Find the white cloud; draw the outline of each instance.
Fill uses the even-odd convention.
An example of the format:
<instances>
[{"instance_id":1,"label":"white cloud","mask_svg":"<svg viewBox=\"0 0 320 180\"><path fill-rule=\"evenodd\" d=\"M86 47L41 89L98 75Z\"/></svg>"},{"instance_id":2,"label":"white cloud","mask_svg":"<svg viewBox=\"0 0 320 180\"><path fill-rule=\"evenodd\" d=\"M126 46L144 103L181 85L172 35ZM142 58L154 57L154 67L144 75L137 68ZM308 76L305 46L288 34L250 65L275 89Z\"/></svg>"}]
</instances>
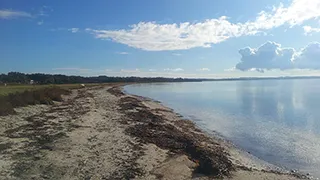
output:
<instances>
[{"instance_id":1,"label":"white cloud","mask_svg":"<svg viewBox=\"0 0 320 180\"><path fill-rule=\"evenodd\" d=\"M233 23L229 21L227 17L223 16L217 19L208 19L202 22L195 23L185 22L178 24L158 24L155 22L140 22L137 24L131 25L129 29L111 30L97 30L88 28L85 30L91 33L97 38L102 39L111 40L118 43L125 44L132 47L149 51L178 50L188 49L198 47L209 48L212 44L216 44L225 41L230 38L248 35L264 34L263 31L284 25L289 25L290 27L302 24L304 21L320 17L320 0L293 0L291 4L287 7L285 7L281 4L268 12L262 11L258 14L254 21L248 21L244 23Z\"/></svg>"},{"instance_id":2,"label":"white cloud","mask_svg":"<svg viewBox=\"0 0 320 180\"><path fill-rule=\"evenodd\" d=\"M154 72L157 70L155 69L150 69L147 71Z\"/></svg>"},{"instance_id":3,"label":"white cloud","mask_svg":"<svg viewBox=\"0 0 320 180\"><path fill-rule=\"evenodd\" d=\"M313 33L319 33L320 32L320 28L314 28L310 26L305 26L303 27L304 31L304 34L307 35L311 35Z\"/></svg>"},{"instance_id":4,"label":"white cloud","mask_svg":"<svg viewBox=\"0 0 320 180\"><path fill-rule=\"evenodd\" d=\"M73 33L77 33L79 30L79 28L71 28L67 30L71 32Z\"/></svg>"},{"instance_id":5,"label":"white cloud","mask_svg":"<svg viewBox=\"0 0 320 180\"><path fill-rule=\"evenodd\" d=\"M141 22L137 24L131 26L131 30L118 30L114 31L104 30L89 30L96 38L103 39L110 39L116 42L128 45L128 46L140 49L151 51L171 50L188 49L196 47L209 47L213 44L221 42L229 38L231 32L227 29L237 28L236 26L228 22L224 16L218 19L207 20L204 22L193 24L187 22L179 24L165 24L161 25L153 22Z\"/></svg>"},{"instance_id":6,"label":"white cloud","mask_svg":"<svg viewBox=\"0 0 320 180\"><path fill-rule=\"evenodd\" d=\"M37 16L49 16L49 12L53 12L53 8L49 7L51 6L44 6L46 5L43 6L40 8L38 13Z\"/></svg>"},{"instance_id":7,"label":"white cloud","mask_svg":"<svg viewBox=\"0 0 320 180\"><path fill-rule=\"evenodd\" d=\"M232 72L237 70L236 67L231 67L233 68L224 69L225 72Z\"/></svg>"},{"instance_id":8,"label":"white cloud","mask_svg":"<svg viewBox=\"0 0 320 180\"><path fill-rule=\"evenodd\" d=\"M133 73L140 72L140 70L138 69L121 69L120 72L123 73Z\"/></svg>"},{"instance_id":9,"label":"white cloud","mask_svg":"<svg viewBox=\"0 0 320 180\"><path fill-rule=\"evenodd\" d=\"M210 71L210 69L208 68L201 68L196 70L200 71Z\"/></svg>"},{"instance_id":10,"label":"white cloud","mask_svg":"<svg viewBox=\"0 0 320 180\"><path fill-rule=\"evenodd\" d=\"M78 68L68 67L66 68L54 68L51 70L62 71L89 71L92 69Z\"/></svg>"},{"instance_id":11,"label":"white cloud","mask_svg":"<svg viewBox=\"0 0 320 180\"><path fill-rule=\"evenodd\" d=\"M266 43L257 48L253 48L247 47L239 50L241 57L241 61L236 65L236 69L243 71L254 71L263 72L266 70L281 69L279 70L300 69L320 69L320 43L316 42L311 43L302 49L300 50L296 50L293 48L282 48L281 45L274 42L266 42Z\"/></svg>"},{"instance_id":12,"label":"white cloud","mask_svg":"<svg viewBox=\"0 0 320 180\"><path fill-rule=\"evenodd\" d=\"M38 25L42 25L44 23L43 19L42 21L37 22Z\"/></svg>"},{"instance_id":13,"label":"white cloud","mask_svg":"<svg viewBox=\"0 0 320 180\"><path fill-rule=\"evenodd\" d=\"M177 56L181 56L183 54L177 53L172 53L172 55Z\"/></svg>"},{"instance_id":14,"label":"white cloud","mask_svg":"<svg viewBox=\"0 0 320 180\"><path fill-rule=\"evenodd\" d=\"M290 69L292 65L291 61L293 56L295 52L295 50L291 48L281 48L281 45L274 42L268 42L258 47L260 48L253 49L249 47L244 48L239 50L240 55L242 56L241 61L241 62L236 65L236 68L243 71L247 71L253 68L254 68L258 71L262 72L264 68L265 69Z\"/></svg>"},{"instance_id":15,"label":"white cloud","mask_svg":"<svg viewBox=\"0 0 320 180\"><path fill-rule=\"evenodd\" d=\"M125 55L131 54L127 52L116 52L116 54Z\"/></svg>"},{"instance_id":16,"label":"white cloud","mask_svg":"<svg viewBox=\"0 0 320 180\"><path fill-rule=\"evenodd\" d=\"M20 11L15 11L7 9L3 9L1 10L0 11L0 19L12 19L16 18L23 17L31 18L32 16L32 15L26 12Z\"/></svg>"},{"instance_id":17,"label":"white cloud","mask_svg":"<svg viewBox=\"0 0 320 180\"><path fill-rule=\"evenodd\" d=\"M164 69L164 71L169 71L174 72L185 71L181 68L177 68L173 69L169 68L165 68L167 69Z\"/></svg>"}]
</instances>

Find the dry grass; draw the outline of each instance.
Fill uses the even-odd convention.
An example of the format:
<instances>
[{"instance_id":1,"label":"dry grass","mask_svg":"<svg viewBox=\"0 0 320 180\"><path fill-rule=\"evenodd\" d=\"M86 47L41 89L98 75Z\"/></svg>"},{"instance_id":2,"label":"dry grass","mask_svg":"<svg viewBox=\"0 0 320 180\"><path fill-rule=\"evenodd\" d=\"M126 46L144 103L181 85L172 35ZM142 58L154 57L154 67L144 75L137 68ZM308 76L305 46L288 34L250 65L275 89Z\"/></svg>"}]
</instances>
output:
<instances>
[{"instance_id":1,"label":"dry grass","mask_svg":"<svg viewBox=\"0 0 320 180\"><path fill-rule=\"evenodd\" d=\"M6 96L10 94L19 92L23 92L27 90L31 91L45 88L58 87L62 88L63 89L74 89L81 88L81 85L79 84L63 84L59 85L11 85L3 86L5 85L0 85L0 96ZM93 83L91 84L85 84L86 87L90 87L100 85L102 84Z\"/></svg>"},{"instance_id":2,"label":"dry grass","mask_svg":"<svg viewBox=\"0 0 320 180\"><path fill-rule=\"evenodd\" d=\"M54 100L55 101L62 101L61 95L70 93L70 90L63 88L55 86L51 86L53 87L49 87L33 89L25 90L22 92L9 93L8 95L4 96L0 96L0 116L11 114L15 113L14 108L37 104L52 104Z\"/></svg>"},{"instance_id":3,"label":"dry grass","mask_svg":"<svg viewBox=\"0 0 320 180\"><path fill-rule=\"evenodd\" d=\"M0 116L2 116L15 113L14 108L21 107L29 105L42 104L51 104L55 101L62 101L61 95L69 93L71 89L77 89L82 88L81 84L62 84L60 85L16 85L0 86ZM85 84L85 87L94 87L96 86L99 87L107 84L92 83L90 84Z\"/></svg>"}]
</instances>

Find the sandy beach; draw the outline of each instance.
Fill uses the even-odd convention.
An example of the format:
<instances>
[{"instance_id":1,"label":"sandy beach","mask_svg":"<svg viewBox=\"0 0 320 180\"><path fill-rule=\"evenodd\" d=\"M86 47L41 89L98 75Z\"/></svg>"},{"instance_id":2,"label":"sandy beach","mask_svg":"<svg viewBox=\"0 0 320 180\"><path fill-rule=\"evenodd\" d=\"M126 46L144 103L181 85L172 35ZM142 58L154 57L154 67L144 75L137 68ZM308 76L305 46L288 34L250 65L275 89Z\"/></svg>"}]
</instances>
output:
<instances>
[{"instance_id":1,"label":"sandy beach","mask_svg":"<svg viewBox=\"0 0 320 180\"><path fill-rule=\"evenodd\" d=\"M15 109L17 114L5 116L0 116L0 179L94 179L165 179L169 180L174 179L241 179L245 180L274 179L284 180L307 179L311 177L292 172L287 172L250 157L250 154L237 149L232 144L217 137L210 136L194 125L191 121L183 119L179 114L155 101L142 97L124 94L119 86L103 86L72 90L71 95L63 96L63 102L57 102L53 105L35 105Z\"/></svg>"}]
</instances>

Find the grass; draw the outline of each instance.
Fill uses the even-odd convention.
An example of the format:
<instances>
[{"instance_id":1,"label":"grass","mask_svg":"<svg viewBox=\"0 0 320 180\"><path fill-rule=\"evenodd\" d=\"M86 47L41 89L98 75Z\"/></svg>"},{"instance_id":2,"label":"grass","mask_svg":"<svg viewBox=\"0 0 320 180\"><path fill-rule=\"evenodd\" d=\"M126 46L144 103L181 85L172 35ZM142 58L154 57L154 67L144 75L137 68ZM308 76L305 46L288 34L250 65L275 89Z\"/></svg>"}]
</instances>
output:
<instances>
[{"instance_id":1,"label":"grass","mask_svg":"<svg viewBox=\"0 0 320 180\"><path fill-rule=\"evenodd\" d=\"M51 104L55 101L62 101L61 95L70 93L70 89L74 89L81 88L81 84L64 84L62 85L18 85L0 86L0 116L2 116L15 113L14 108L21 107L29 105L42 104ZM86 87L96 86L100 84L86 84Z\"/></svg>"},{"instance_id":2,"label":"grass","mask_svg":"<svg viewBox=\"0 0 320 180\"><path fill-rule=\"evenodd\" d=\"M3 86L5 85L0 85L0 96L6 96L10 94L19 92L23 92L26 90L32 91L45 88L58 87L62 88L63 89L74 89L79 88L82 86L79 84L63 84L59 85L11 85ZM86 86L87 87L99 85L100 84L91 83L93 84L85 84Z\"/></svg>"},{"instance_id":3,"label":"grass","mask_svg":"<svg viewBox=\"0 0 320 180\"><path fill-rule=\"evenodd\" d=\"M53 104L53 101L62 101L62 99L61 95L64 94L69 94L71 90L60 88L62 87L52 86L54 87L50 87L27 90L20 92L10 93L7 95L0 96L0 116L11 114L15 114L14 108L19 107L28 106L26 105L45 104Z\"/></svg>"}]
</instances>

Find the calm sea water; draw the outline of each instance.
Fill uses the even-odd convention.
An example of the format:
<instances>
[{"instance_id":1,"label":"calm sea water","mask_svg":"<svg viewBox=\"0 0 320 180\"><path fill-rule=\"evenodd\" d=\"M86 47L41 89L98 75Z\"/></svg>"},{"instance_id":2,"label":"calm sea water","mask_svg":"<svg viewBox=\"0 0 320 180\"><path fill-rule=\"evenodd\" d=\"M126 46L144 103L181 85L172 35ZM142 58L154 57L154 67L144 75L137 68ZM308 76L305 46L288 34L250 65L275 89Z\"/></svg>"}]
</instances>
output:
<instances>
[{"instance_id":1,"label":"calm sea water","mask_svg":"<svg viewBox=\"0 0 320 180\"><path fill-rule=\"evenodd\" d=\"M237 146L249 152L259 158L272 164L288 169L298 169L303 172L310 173L315 176L320 177L320 80L269 80L237 81L213 82L199 82L144 84L126 86L124 90L129 93L152 98L160 101L165 105L173 109L177 112L197 123L199 126L208 131L213 131L230 140Z\"/></svg>"}]
</instances>

